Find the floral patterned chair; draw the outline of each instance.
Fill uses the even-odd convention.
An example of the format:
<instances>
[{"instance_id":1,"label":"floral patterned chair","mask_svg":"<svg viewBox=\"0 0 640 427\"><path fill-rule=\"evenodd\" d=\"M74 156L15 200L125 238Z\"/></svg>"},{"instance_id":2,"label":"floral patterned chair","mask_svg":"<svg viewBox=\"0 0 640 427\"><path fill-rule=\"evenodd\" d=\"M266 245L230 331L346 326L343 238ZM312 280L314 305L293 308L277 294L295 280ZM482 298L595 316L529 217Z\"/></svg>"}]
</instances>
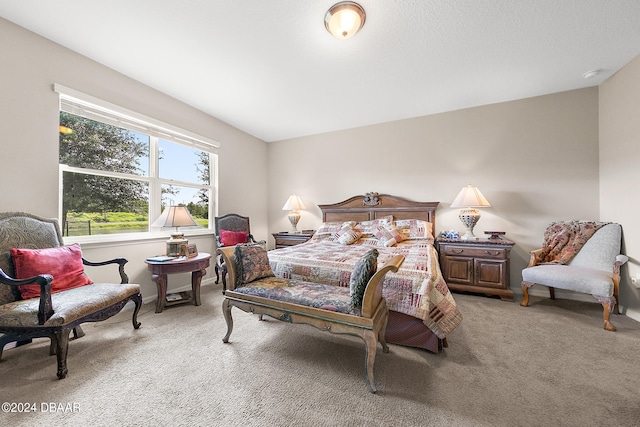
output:
<instances>
[{"instance_id":1,"label":"floral patterned chair","mask_svg":"<svg viewBox=\"0 0 640 427\"><path fill-rule=\"evenodd\" d=\"M620 273L620 268L629 258L620 254L622 230L620 224L583 221L566 221L551 224L545 232L545 243L543 248L531 252L531 257L528 267L522 271L523 280L522 285L524 296L520 306L526 307L529 302L528 288L537 283L549 287L551 299L555 299L554 288L591 294L603 305L604 329L611 331L617 330L610 322L610 315L617 307Z\"/></svg>"},{"instance_id":2,"label":"floral patterned chair","mask_svg":"<svg viewBox=\"0 0 640 427\"><path fill-rule=\"evenodd\" d=\"M63 246L63 240L57 220L41 218L27 213L0 213L0 359L5 345L12 342L20 344L29 343L33 338L46 337L51 339L50 354L57 354L57 377L62 380L67 374L67 355L70 331L74 330L74 337L78 338L84 335L80 327L82 323L104 320L118 313L130 300L136 305L131 319L135 330L140 327L137 317L142 301L139 284L129 284L124 269L127 260L122 258L101 262L90 262L83 258L78 245ZM119 273L121 284L93 283L84 272L84 266L102 266L116 263Z\"/></svg>"}]
</instances>

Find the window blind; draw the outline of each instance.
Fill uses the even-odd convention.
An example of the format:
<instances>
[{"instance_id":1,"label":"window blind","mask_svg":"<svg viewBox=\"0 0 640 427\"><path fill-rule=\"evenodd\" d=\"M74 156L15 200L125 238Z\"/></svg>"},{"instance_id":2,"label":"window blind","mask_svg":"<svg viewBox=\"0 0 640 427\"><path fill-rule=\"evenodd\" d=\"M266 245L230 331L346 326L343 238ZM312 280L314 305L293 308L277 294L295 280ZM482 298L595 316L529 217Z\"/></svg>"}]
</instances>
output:
<instances>
[{"instance_id":1,"label":"window blind","mask_svg":"<svg viewBox=\"0 0 640 427\"><path fill-rule=\"evenodd\" d=\"M145 134L217 154L218 142L132 111L58 84L54 84L54 91L58 93L60 98L60 110L89 119Z\"/></svg>"}]
</instances>

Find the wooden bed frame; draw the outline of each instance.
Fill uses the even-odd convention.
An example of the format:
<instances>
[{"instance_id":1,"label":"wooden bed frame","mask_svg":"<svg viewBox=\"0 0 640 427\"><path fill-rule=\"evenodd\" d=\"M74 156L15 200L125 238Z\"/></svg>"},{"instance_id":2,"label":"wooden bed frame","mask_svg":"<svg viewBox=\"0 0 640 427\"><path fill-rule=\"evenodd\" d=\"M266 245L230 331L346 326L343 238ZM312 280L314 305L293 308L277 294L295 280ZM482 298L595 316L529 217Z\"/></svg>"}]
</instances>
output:
<instances>
[{"instance_id":1,"label":"wooden bed frame","mask_svg":"<svg viewBox=\"0 0 640 427\"><path fill-rule=\"evenodd\" d=\"M322 212L323 222L360 221L365 221L392 215L394 220L409 219L416 219L428 221L432 224L432 230L435 237L435 213L439 202L415 202L396 196L371 192L362 195L355 196L339 203L318 205ZM386 332L386 340L391 343L425 349L432 352L437 353L447 346L446 338L440 339L418 318L390 310L388 324Z\"/></svg>"},{"instance_id":2,"label":"wooden bed frame","mask_svg":"<svg viewBox=\"0 0 640 427\"><path fill-rule=\"evenodd\" d=\"M366 221L390 215L394 215L394 220L407 219L418 219L431 222L435 231L435 212L439 202L414 202L400 197L384 194L379 194L374 192L370 192L363 195L355 196L342 202L334 204L319 205L323 215L323 222L358 221Z\"/></svg>"}]
</instances>

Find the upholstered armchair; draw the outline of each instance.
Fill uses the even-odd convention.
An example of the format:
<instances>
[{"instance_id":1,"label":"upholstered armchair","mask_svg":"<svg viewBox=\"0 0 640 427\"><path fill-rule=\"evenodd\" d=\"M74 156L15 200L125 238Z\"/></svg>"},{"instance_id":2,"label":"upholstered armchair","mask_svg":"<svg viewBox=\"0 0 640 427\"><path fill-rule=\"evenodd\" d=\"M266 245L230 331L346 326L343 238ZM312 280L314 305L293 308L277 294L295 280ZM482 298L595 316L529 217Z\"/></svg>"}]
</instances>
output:
<instances>
[{"instance_id":1,"label":"upholstered armchair","mask_svg":"<svg viewBox=\"0 0 640 427\"><path fill-rule=\"evenodd\" d=\"M137 316L142 304L140 285L130 284L124 270L127 259L119 258L101 262L90 262L83 257L79 245L64 246L63 240L57 220L42 218L26 213L0 213L0 360L5 344L15 342L19 345L29 343L35 338L45 337L51 339L50 354L56 354L58 366L57 375L60 380L67 376L67 357L70 331L74 331L74 338L84 336L80 324L104 320L118 313L131 300L135 305L132 316L132 322L135 329L140 327ZM84 266L102 267L110 264L121 283L95 283L84 273Z\"/></svg>"},{"instance_id":2,"label":"upholstered armchair","mask_svg":"<svg viewBox=\"0 0 640 427\"><path fill-rule=\"evenodd\" d=\"M217 247L234 246L237 244L252 243L258 244L266 246L266 240L256 241L251 233L249 217L239 215L234 213L230 213L219 217L215 217L215 230ZM215 271L216 275L216 284L219 283L220 276L222 276L223 290L226 290L226 269L222 258L219 254L216 259Z\"/></svg>"},{"instance_id":3,"label":"upholstered armchair","mask_svg":"<svg viewBox=\"0 0 640 427\"><path fill-rule=\"evenodd\" d=\"M529 288L535 284L540 284L548 287L551 299L555 299L555 288L590 294L603 305L604 328L609 331L617 330L610 321L610 314L617 310L617 303L620 275L620 268L629 258L620 254L621 236L621 225L613 223L604 225L592 234L575 255L566 263L548 263L549 250L539 249L531 252L530 264L522 272L523 279L522 286L524 296L520 306L526 307L529 302ZM568 241L567 236L552 235L554 223L547 230L545 234L549 241ZM564 232L557 226L560 233Z\"/></svg>"}]
</instances>

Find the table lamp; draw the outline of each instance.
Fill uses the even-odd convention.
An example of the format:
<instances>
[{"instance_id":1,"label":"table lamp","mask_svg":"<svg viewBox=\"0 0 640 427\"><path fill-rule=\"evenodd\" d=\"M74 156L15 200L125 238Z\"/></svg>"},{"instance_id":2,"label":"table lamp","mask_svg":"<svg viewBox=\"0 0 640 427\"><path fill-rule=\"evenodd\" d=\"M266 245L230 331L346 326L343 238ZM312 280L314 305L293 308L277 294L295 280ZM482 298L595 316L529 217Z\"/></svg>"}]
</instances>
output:
<instances>
[{"instance_id":1,"label":"table lamp","mask_svg":"<svg viewBox=\"0 0 640 427\"><path fill-rule=\"evenodd\" d=\"M169 206L164 210L160 216L151 226L166 227L175 227L176 231L171 233L171 238L166 241L166 256L178 256L183 254L181 247L188 244L188 240L184 238L184 233L178 231L178 227L199 226L185 206Z\"/></svg>"},{"instance_id":2,"label":"table lamp","mask_svg":"<svg viewBox=\"0 0 640 427\"><path fill-rule=\"evenodd\" d=\"M460 211L459 218L466 228L466 233L459 238L462 240L477 240L478 238L474 235L473 230L474 227L480 218L480 214L476 208L485 207L490 207L491 205L487 199L485 198L477 187L470 185L462 188L462 189L452 203L450 207L455 208L464 208Z\"/></svg>"},{"instance_id":3,"label":"table lamp","mask_svg":"<svg viewBox=\"0 0 640 427\"><path fill-rule=\"evenodd\" d=\"M297 224L300 218L299 210L304 210L305 206L299 196L292 194L288 199L282 209L290 211L288 217L291 224L291 229L288 233L301 233L297 229Z\"/></svg>"}]
</instances>

